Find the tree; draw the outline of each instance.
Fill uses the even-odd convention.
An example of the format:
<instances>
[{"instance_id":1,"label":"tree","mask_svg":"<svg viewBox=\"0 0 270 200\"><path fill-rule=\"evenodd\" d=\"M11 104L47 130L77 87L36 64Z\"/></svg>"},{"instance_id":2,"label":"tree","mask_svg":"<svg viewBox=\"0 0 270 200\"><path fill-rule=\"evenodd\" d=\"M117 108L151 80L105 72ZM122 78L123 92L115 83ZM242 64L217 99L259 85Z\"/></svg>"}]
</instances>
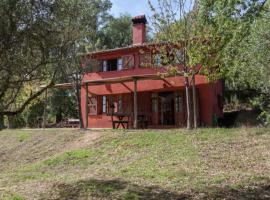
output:
<instances>
[{"instance_id":1,"label":"tree","mask_svg":"<svg viewBox=\"0 0 270 200\"><path fill-rule=\"evenodd\" d=\"M192 80L193 90L193 115L194 127L197 127L196 106L195 74L199 73L207 76L209 80L215 80L227 77L230 71L229 65L237 50L237 44L249 35L251 23L259 16L266 1L233 0L229 1L225 0L221 1L202 0L198 1L186 0L158 0L158 8L153 7L150 0L148 1L153 12L153 22L156 32L156 42L165 41L171 44L180 44L182 52L183 58L181 62L182 66L180 69L173 64L168 65L168 71L185 76L186 99L187 105L187 128L190 129L191 118L190 113L189 76Z\"/></svg>"},{"instance_id":2,"label":"tree","mask_svg":"<svg viewBox=\"0 0 270 200\"><path fill-rule=\"evenodd\" d=\"M132 44L132 36L131 31L132 33L131 20L131 16L126 14L122 14L124 15L120 15L120 17L116 18L115 17L111 17L108 22L102 30L102 42L104 46L104 48L109 49L117 48L122 47L128 46Z\"/></svg>"},{"instance_id":3,"label":"tree","mask_svg":"<svg viewBox=\"0 0 270 200\"><path fill-rule=\"evenodd\" d=\"M270 29L269 31L270 23L270 2L265 4L260 16L251 24L250 30L248 36L238 43L234 58L231 62L230 68L228 71L226 85L227 89L238 95L238 97L245 91L247 98L244 99L246 104L250 106L254 106L262 111L260 116L266 125L270 123L270 81L270 52Z\"/></svg>"},{"instance_id":4,"label":"tree","mask_svg":"<svg viewBox=\"0 0 270 200\"><path fill-rule=\"evenodd\" d=\"M22 112L27 106L32 101L57 82L59 78L65 75L68 79L76 77L75 79L79 80L81 76L81 68L78 63L76 56L79 52L86 52L86 46L94 48L98 42L96 42L98 37L97 33L100 27L100 23L106 16L106 12L111 5L109 0L85 0L81 1L75 0L43 1L4 0L0 2L0 12L1 16L0 23L0 104L0 120L3 115L13 116ZM46 84L46 86L41 88L38 86ZM78 89L79 82L75 87Z\"/></svg>"},{"instance_id":5,"label":"tree","mask_svg":"<svg viewBox=\"0 0 270 200\"><path fill-rule=\"evenodd\" d=\"M197 28L197 19L198 13L197 2L184 0L179 0L175 1L169 0L158 0L158 6L156 9L152 4L150 0L148 0L149 4L153 13L153 24L155 31L155 39L158 43L162 42L166 42L166 46L163 55L163 61L168 67L168 73L182 75L186 78L184 82L185 88L186 100L187 122L187 129L191 129L192 116L191 111L190 88L190 77L192 77L193 89L193 115L194 127L197 128L197 112L196 99L195 80L195 76L198 72L196 65L201 64L200 60L203 48L206 46L203 42L205 40L204 36ZM173 62L170 62L170 58L171 54L177 60ZM176 44L179 46L180 50L173 51ZM168 46L172 46L168 49L172 49L170 53L167 52ZM193 47L200 47L200 51ZM179 68L178 63L182 66Z\"/></svg>"},{"instance_id":6,"label":"tree","mask_svg":"<svg viewBox=\"0 0 270 200\"><path fill-rule=\"evenodd\" d=\"M80 127L83 127L82 121L81 110L81 92L80 92L82 81L83 75L85 71L81 64L81 55L89 51L93 51L104 48L101 39L103 33L102 29L110 18L108 11L111 7L111 4L109 0L85 0L81 1L75 0L69 0L71 1L62 0L64 1L59 3L63 8L59 14L58 22L62 25L62 29L64 29L68 38L72 38L71 42L71 47L66 55L65 64L61 66L60 70L61 70L62 81L64 80L68 82L72 83L73 89L73 93L76 98L78 109L78 116L80 120Z\"/></svg>"}]
</instances>

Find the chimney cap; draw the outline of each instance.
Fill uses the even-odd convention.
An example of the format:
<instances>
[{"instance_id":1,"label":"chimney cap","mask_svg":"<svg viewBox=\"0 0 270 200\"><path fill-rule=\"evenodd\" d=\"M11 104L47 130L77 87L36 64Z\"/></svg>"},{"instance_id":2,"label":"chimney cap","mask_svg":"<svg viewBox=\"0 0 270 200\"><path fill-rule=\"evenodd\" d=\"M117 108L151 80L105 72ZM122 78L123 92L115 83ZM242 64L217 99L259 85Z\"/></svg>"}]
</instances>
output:
<instances>
[{"instance_id":1,"label":"chimney cap","mask_svg":"<svg viewBox=\"0 0 270 200\"><path fill-rule=\"evenodd\" d=\"M140 16L136 16L132 18L133 25L134 24L142 24L140 23L146 24L147 23L147 19L146 19L145 15L138 15Z\"/></svg>"}]
</instances>

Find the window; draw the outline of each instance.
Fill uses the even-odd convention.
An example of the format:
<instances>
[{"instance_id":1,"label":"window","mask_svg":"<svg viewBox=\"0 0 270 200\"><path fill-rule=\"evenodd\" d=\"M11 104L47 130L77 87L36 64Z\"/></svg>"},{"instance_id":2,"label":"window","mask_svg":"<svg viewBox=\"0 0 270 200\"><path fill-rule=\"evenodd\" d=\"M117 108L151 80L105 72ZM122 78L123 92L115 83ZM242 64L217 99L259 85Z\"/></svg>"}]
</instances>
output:
<instances>
[{"instance_id":1,"label":"window","mask_svg":"<svg viewBox=\"0 0 270 200\"><path fill-rule=\"evenodd\" d=\"M158 112L158 99L156 94L152 94L152 112Z\"/></svg>"},{"instance_id":2,"label":"window","mask_svg":"<svg viewBox=\"0 0 270 200\"><path fill-rule=\"evenodd\" d=\"M105 59L102 64L102 68L103 70L102 69L103 72L107 71L107 61Z\"/></svg>"},{"instance_id":3,"label":"window","mask_svg":"<svg viewBox=\"0 0 270 200\"><path fill-rule=\"evenodd\" d=\"M182 96L179 96L181 95L177 93L175 96L175 111L178 112L182 112L183 104Z\"/></svg>"},{"instance_id":4,"label":"window","mask_svg":"<svg viewBox=\"0 0 270 200\"><path fill-rule=\"evenodd\" d=\"M144 54L140 54L140 67L151 67L151 63L152 65L151 60L151 54L149 53L142 53Z\"/></svg>"},{"instance_id":5,"label":"window","mask_svg":"<svg viewBox=\"0 0 270 200\"><path fill-rule=\"evenodd\" d=\"M107 100L106 96L102 96L102 113L107 113Z\"/></svg>"},{"instance_id":6,"label":"window","mask_svg":"<svg viewBox=\"0 0 270 200\"><path fill-rule=\"evenodd\" d=\"M108 98L108 112L106 113L111 114L117 111L116 110L114 99L114 96L108 96L107 100Z\"/></svg>"},{"instance_id":7,"label":"window","mask_svg":"<svg viewBox=\"0 0 270 200\"><path fill-rule=\"evenodd\" d=\"M91 96L89 97L88 98L88 103L89 115L97 115L97 97L95 96Z\"/></svg>"},{"instance_id":8,"label":"window","mask_svg":"<svg viewBox=\"0 0 270 200\"><path fill-rule=\"evenodd\" d=\"M123 112L123 105L122 96L118 96L118 100L117 107L118 105L117 112Z\"/></svg>"},{"instance_id":9,"label":"window","mask_svg":"<svg viewBox=\"0 0 270 200\"><path fill-rule=\"evenodd\" d=\"M174 60L175 60L175 64L182 64L184 60L184 55L182 51L181 50L177 50L175 53Z\"/></svg>"},{"instance_id":10,"label":"window","mask_svg":"<svg viewBox=\"0 0 270 200\"><path fill-rule=\"evenodd\" d=\"M111 60L107 60L107 71L117 71L118 67L118 60L116 59L109 59Z\"/></svg>"},{"instance_id":11,"label":"window","mask_svg":"<svg viewBox=\"0 0 270 200\"><path fill-rule=\"evenodd\" d=\"M120 71L123 69L123 62L122 58L118 58L117 61L117 70Z\"/></svg>"},{"instance_id":12,"label":"window","mask_svg":"<svg viewBox=\"0 0 270 200\"><path fill-rule=\"evenodd\" d=\"M134 67L135 63L134 59L134 55L125 55L127 56L123 56L123 68L125 69L129 69Z\"/></svg>"},{"instance_id":13,"label":"window","mask_svg":"<svg viewBox=\"0 0 270 200\"><path fill-rule=\"evenodd\" d=\"M103 63L102 68L103 66L103 71L119 71L123 69L123 59L121 58L117 58L119 59L114 59L104 60Z\"/></svg>"},{"instance_id":14,"label":"window","mask_svg":"<svg viewBox=\"0 0 270 200\"><path fill-rule=\"evenodd\" d=\"M162 62L161 63L162 59L161 58L161 54L155 54L154 57L154 66L156 67L160 67Z\"/></svg>"}]
</instances>

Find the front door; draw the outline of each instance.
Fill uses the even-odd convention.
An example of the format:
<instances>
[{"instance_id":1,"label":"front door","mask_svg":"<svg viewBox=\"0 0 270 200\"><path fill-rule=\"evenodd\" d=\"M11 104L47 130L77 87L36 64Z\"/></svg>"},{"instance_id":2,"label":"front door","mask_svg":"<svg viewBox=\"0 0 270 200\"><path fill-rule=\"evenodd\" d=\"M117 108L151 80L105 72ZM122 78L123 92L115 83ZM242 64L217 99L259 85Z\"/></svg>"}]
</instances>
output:
<instances>
[{"instance_id":1,"label":"front door","mask_svg":"<svg viewBox=\"0 0 270 200\"><path fill-rule=\"evenodd\" d=\"M175 125L175 121L174 106L174 93L172 92L161 92L163 93L159 93L159 103L160 101L159 108L159 124L162 125Z\"/></svg>"}]
</instances>

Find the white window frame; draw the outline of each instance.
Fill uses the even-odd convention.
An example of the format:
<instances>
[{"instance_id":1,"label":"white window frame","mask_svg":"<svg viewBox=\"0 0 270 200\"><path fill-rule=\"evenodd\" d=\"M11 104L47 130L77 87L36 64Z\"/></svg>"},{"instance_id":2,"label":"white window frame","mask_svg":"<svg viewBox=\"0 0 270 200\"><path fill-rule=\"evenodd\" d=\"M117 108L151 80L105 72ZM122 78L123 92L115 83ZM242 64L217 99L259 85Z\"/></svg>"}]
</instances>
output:
<instances>
[{"instance_id":1,"label":"white window frame","mask_svg":"<svg viewBox=\"0 0 270 200\"><path fill-rule=\"evenodd\" d=\"M122 58L118 58L117 61L117 71L121 71L123 68L123 59Z\"/></svg>"},{"instance_id":2,"label":"white window frame","mask_svg":"<svg viewBox=\"0 0 270 200\"><path fill-rule=\"evenodd\" d=\"M107 64L107 60L103 60L102 65L102 71L105 72L106 72L108 67Z\"/></svg>"},{"instance_id":3,"label":"white window frame","mask_svg":"<svg viewBox=\"0 0 270 200\"><path fill-rule=\"evenodd\" d=\"M106 96L102 96L102 113L107 113L107 100Z\"/></svg>"}]
</instances>

